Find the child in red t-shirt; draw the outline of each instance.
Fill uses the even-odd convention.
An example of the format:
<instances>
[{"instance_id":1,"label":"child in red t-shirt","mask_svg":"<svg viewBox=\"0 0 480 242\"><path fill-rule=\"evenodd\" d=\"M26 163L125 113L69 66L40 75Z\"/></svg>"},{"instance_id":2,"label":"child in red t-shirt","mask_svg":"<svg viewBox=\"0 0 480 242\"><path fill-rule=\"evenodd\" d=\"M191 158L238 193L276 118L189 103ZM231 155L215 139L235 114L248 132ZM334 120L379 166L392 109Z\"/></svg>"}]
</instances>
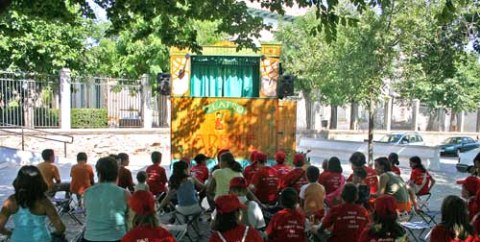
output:
<instances>
[{"instance_id":1,"label":"child in red t-shirt","mask_svg":"<svg viewBox=\"0 0 480 242\"><path fill-rule=\"evenodd\" d=\"M430 241L433 242L476 242L480 241L479 237L474 233L474 229L469 222L467 213L466 212L466 206L464 201L458 196L450 195L445 198L442 203L441 212L442 216L441 220L442 222L434 227L431 234Z\"/></svg>"},{"instance_id":2,"label":"child in red t-shirt","mask_svg":"<svg viewBox=\"0 0 480 242\"><path fill-rule=\"evenodd\" d=\"M401 174L399 167L398 168L399 162L399 158L397 153L390 153L388 157L389 162L390 160L391 167L391 171L400 176Z\"/></svg>"},{"instance_id":3,"label":"child in red t-shirt","mask_svg":"<svg viewBox=\"0 0 480 242\"><path fill-rule=\"evenodd\" d=\"M366 226L360 236L359 242L379 242L377 241L387 242L406 241L406 232L401 225L396 222L397 218L396 201L394 197L390 195L382 195L376 199L374 211L373 216L373 223L368 226Z\"/></svg>"},{"instance_id":4,"label":"child in red t-shirt","mask_svg":"<svg viewBox=\"0 0 480 242\"><path fill-rule=\"evenodd\" d=\"M134 185L132 176L130 170L126 168L129 164L129 156L125 153L120 153L118 156L120 160L120 166L118 174L118 178L117 185L121 187L127 189L131 192L135 191L134 190Z\"/></svg>"},{"instance_id":5,"label":"child in red t-shirt","mask_svg":"<svg viewBox=\"0 0 480 242\"><path fill-rule=\"evenodd\" d=\"M466 178L467 179L457 181L457 184L461 184L462 185L461 196L466 200L468 204L468 208L469 220L472 220L476 213L480 211L479 207L477 206L476 195L477 193L480 189L480 180L478 177L474 176L470 176Z\"/></svg>"},{"instance_id":6,"label":"child in red t-shirt","mask_svg":"<svg viewBox=\"0 0 480 242\"><path fill-rule=\"evenodd\" d=\"M364 169L366 171L367 175L365 179L365 184L369 186L370 188L370 194L375 194L377 193L378 181L377 175L375 169L371 168L372 167L365 166L366 162L366 158L364 154L360 152L354 152L351 156L349 160L352 166L352 170L360 169ZM351 182L353 177L352 173L346 181Z\"/></svg>"},{"instance_id":7,"label":"child in red t-shirt","mask_svg":"<svg viewBox=\"0 0 480 242\"><path fill-rule=\"evenodd\" d=\"M283 242L287 241L302 242L306 242L307 240L305 234L305 217L303 213L297 206L298 204L298 195L296 191L292 188L287 188L282 191L281 196L281 203L284 208L275 214L272 218L265 231L268 237L268 242Z\"/></svg>"},{"instance_id":8,"label":"child in red t-shirt","mask_svg":"<svg viewBox=\"0 0 480 242\"><path fill-rule=\"evenodd\" d=\"M127 234L125 234L121 241L124 242L140 241L159 242L176 242L175 238L165 229L159 226L158 220L156 216L155 205L155 199L151 193L146 191L141 190L134 193L129 199L128 203L131 210L135 213L133 219L132 223L133 227Z\"/></svg>"},{"instance_id":9,"label":"child in red t-shirt","mask_svg":"<svg viewBox=\"0 0 480 242\"><path fill-rule=\"evenodd\" d=\"M342 174L343 170L341 166L340 160L336 157L331 157L328 162L327 166L327 170L320 175L318 182L324 186L326 191L327 196L325 201L328 206L332 206L336 205L340 203L340 197L343 187L345 183L345 179Z\"/></svg>"},{"instance_id":10,"label":"child in red t-shirt","mask_svg":"<svg viewBox=\"0 0 480 242\"><path fill-rule=\"evenodd\" d=\"M280 181L277 175L277 171L272 167L266 166L267 156L266 154L259 152L256 157L257 157L257 172L253 176L250 182L250 188L258 199L262 204L267 204L274 205L277 201L279 190L279 185Z\"/></svg>"},{"instance_id":11,"label":"child in red t-shirt","mask_svg":"<svg viewBox=\"0 0 480 242\"><path fill-rule=\"evenodd\" d=\"M314 233L322 233L326 229L331 231L331 236L328 241L331 242L356 241L366 225L369 223L369 216L367 210L362 206L355 203L358 198L358 191L356 186L351 183L347 183L344 187L341 196L344 202L344 203L333 207L328 211L317 231L315 225L313 228Z\"/></svg>"},{"instance_id":12,"label":"child in red t-shirt","mask_svg":"<svg viewBox=\"0 0 480 242\"><path fill-rule=\"evenodd\" d=\"M153 165L147 167L146 172L148 175L147 183L151 192L156 196L167 191L166 186L167 182L167 178L166 173L164 168L160 166L162 157L162 153L156 151L151 153L151 158Z\"/></svg>"},{"instance_id":13,"label":"child in red t-shirt","mask_svg":"<svg viewBox=\"0 0 480 242\"><path fill-rule=\"evenodd\" d=\"M305 171L303 167L305 163L305 156L302 154L296 154L294 157L293 163L295 167L295 168L288 173L283 179L281 182L280 188L290 187L294 188L298 195L299 191L300 193L300 188L304 185L308 183L308 181L306 177Z\"/></svg>"},{"instance_id":14,"label":"child in red t-shirt","mask_svg":"<svg viewBox=\"0 0 480 242\"><path fill-rule=\"evenodd\" d=\"M251 152L250 157L250 165L246 166L243 173L244 178L246 179L249 184L251 180L251 179L257 171L258 170L257 163L257 155L259 152L254 150L254 151Z\"/></svg>"},{"instance_id":15,"label":"child in red t-shirt","mask_svg":"<svg viewBox=\"0 0 480 242\"><path fill-rule=\"evenodd\" d=\"M277 163L276 165L272 166L277 172L279 179L283 179L284 176L290 172L291 168L288 164L285 164L286 156L285 152L281 151L277 151L275 154L275 159Z\"/></svg>"},{"instance_id":16,"label":"child in red t-shirt","mask_svg":"<svg viewBox=\"0 0 480 242\"><path fill-rule=\"evenodd\" d=\"M246 206L240 202L236 195L231 194L227 195L219 196L215 201L217 214L215 220L213 228L214 231L210 237L209 242L239 241L252 242L263 242L263 240L258 232L254 228L240 224L241 216L241 210L246 208Z\"/></svg>"},{"instance_id":17,"label":"child in red t-shirt","mask_svg":"<svg viewBox=\"0 0 480 242\"><path fill-rule=\"evenodd\" d=\"M428 193L435 183L435 180L429 173L426 169L421 162L421 160L418 156L414 156L410 158L410 166L412 169L411 175L410 176L410 180L407 182L413 191L417 196L421 195L425 195Z\"/></svg>"}]
</instances>

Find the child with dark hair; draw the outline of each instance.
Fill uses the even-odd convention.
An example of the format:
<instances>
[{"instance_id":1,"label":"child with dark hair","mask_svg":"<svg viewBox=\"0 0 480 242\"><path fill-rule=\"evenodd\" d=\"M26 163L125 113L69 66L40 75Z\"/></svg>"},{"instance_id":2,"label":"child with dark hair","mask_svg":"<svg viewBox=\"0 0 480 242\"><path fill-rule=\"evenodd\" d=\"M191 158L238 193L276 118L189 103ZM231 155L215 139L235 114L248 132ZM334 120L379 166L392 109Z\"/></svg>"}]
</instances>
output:
<instances>
[{"instance_id":1,"label":"child with dark hair","mask_svg":"<svg viewBox=\"0 0 480 242\"><path fill-rule=\"evenodd\" d=\"M128 201L128 204L131 210L134 214L133 216L132 229L128 233L124 235L121 241L123 242L144 241L167 242L176 242L175 238L165 229L159 226L159 222L156 216L155 205L155 198L149 191L140 190L136 191Z\"/></svg>"},{"instance_id":2,"label":"child with dark hair","mask_svg":"<svg viewBox=\"0 0 480 242\"><path fill-rule=\"evenodd\" d=\"M389 162L390 160L391 165L391 169L395 174L400 175L400 169L398 168L399 162L399 158L397 153L390 153L388 157Z\"/></svg>"},{"instance_id":3,"label":"child with dark hair","mask_svg":"<svg viewBox=\"0 0 480 242\"><path fill-rule=\"evenodd\" d=\"M287 241L306 242L305 229L305 216L301 210L297 207L298 203L298 195L294 188L287 188L282 191L280 199L283 209L274 214L265 231L268 237L268 242L280 242Z\"/></svg>"},{"instance_id":4,"label":"child with dark hair","mask_svg":"<svg viewBox=\"0 0 480 242\"><path fill-rule=\"evenodd\" d=\"M305 164L305 155L300 153L296 154L295 154L293 162L295 168L292 170L284 177L280 187L281 188L291 187L294 188L298 195L299 191L300 193L300 188L304 185L308 183L306 176L305 169L304 171L303 167Z\"/></svg>"},{"instance_id":5,"label":"child with dark hair","mask_svg":"<svg viewBox=\"0 0 480 242\"><path fill-rule=\"evenodd\" d=\"M148 176L147 181L150 191L155 195L153 196L158 196L161 194L166 192L167 190L166 183L167 185L167 178L165 169L161 166L162 155L159 151L155 151L151 153L151 160L153 164L147 167L146 172Z\"/></svg>"},{"instance_id":6,"label":"child with dark hair","mask_svg":"<svg viewBox=\"0 0 480 242\"><path fill-rule=\"evenodd\" d=\"M347 183L344 187L341 196L344 203L333 207L328 211L319 228L313 225L314 233L322 233L326 229L330 231L331 236L328 242L356 241L366 225L369 223L369 216L367 210L360 205L356 204L358 197L358 189L353 183Z\"/></svg>"},{"instance_id":7,"label":"child with dark hair","mask_svg":"<svg viewBox=\"0 0 480 242\"><path fill-rule=\"evenodd\" d=\"M70 193L76 194L79 207L83 207L82 200L82 196L86 189L94 184L94 177L93 168L87 162L87 156L85 152L81 152L77 154L77 164L72 166L70 174L71 178L70 187Z\"/></svg>"},{"instance_id":8,"label":"child with dark hair","mask_svg":"<svg viewBox=\"0 0 480 242\"><path fill-rule=\"evenodd\" d=\"M257 172L253 176L250 182L250 188L259 201L264 204L273 205L277 202L278 197L280 180L275 169L266 165L267 159L267 155L259 151L256 156L257 158Z\"/></svg>"},{"instance_id":9,"label":"child with dark hair","mask_svg":"<svg viewBox=\"0 0 480 242\"><path fill-rule=\"evenodd\" d=\"M408 187L401 177L392 172L389 160L385 157L380 157L374 160L375 165L375 169L379 177L379 184L377 192L375 195L378 197L384 194L392 195L396 201L397 210L400 212L409 212L412 207L412 202L415 203L415 201L410 201L411 195L409 191Z\"/></svg>"},{"instance_id":10,"label":"child with dark hair","mask_svg":"<svg viewBox=\"0 0 480 242\"><path fill-rule=\"evenodd\" d=\"M214 231L210 237L209 242L239 241L251 242L263 242L263 240L258 232L254 228L244 225L240 223L242 215L242 210L247 207L239 201L236 195L230 194L228 195L223 195L216 198L215 202L217 205L217 214L215 218Z\"/></svg>"},{"instance_id":11,"label":"child with dark hair","mask_svg":"<svg viewBox=\"0 0 480 242\"><path fill-rule=\"evenodd\" d=\"M435 226L432 231L430 239L431 242L447 242L456 241L460 242L467 241L479 241L478 236L474 233L474 229L470 223L468 218L466 206L465 202L458 196L450 195L445 198L442 203L441 210L441 223Z\"/></svg>"},{"instance_id":12,"label":"child with dark hair","mask_svg":"<svg viewBox=\"0 0 480 242\"><path fill-rule=\"evenodd\" d=\"M343 189L345 183L345 179L342 174L343 170L339 158L334 156L329 159L327 165L327 170L320 175L318 182L324 186L326 191L327 196L326 198L326 202L328 206L332 206L338 204L340 200L340 196Z\"/></svg>"},{"instance_id":13,"label":"child with dark hair","mask_svg":"<svg viewBox=\"0 0 480 242\"><path fill-rule=\"evenodd\" d=\"M118 156L120 160L120 165L117 184L121 187L127 189L131 192L135 191L134 190L134 185L132 175L130 170L126 168L129 164L129 156L125 153L119 153Z\"/></svg>"},{"instance_id":14,"label":"child with dark hair","mask_svg":"<svg viewBox=\"0 0 480 242\"><path fill-rule=\"evenodd\" d=\"M231 179L235 177L243 177L242 172L241 165L235 161L233 154L229 152L226 152L221 155L219 164L220 168L212 173L212 178L208 186L207 190L207 194L212 197L216 198L223 195L227 195L229 190L229 184Z\"/></svg>"},{"instance_id":15,"label":"child with dark hair","mask_svg":"<svg viewBox=\"0 0 480 242\"><path fill-rule=\"evenodd\" d=\"M147 183L146 185L147 176L148 176L146 172L144 171L139 171L136 176L137 182L139 182L135 185L134 190L137 191L143 190L144 191L149 191L149 187Z\"/></svg>"},{"instance_id":16,"label":"child with dark hair","mask_svg":"<svg viewBox=\"0 0 480 242\"><path fill-rule=\"evenodd\" d=\"M250 164L249 165L245 167L243 174L243 175L249 184L252 177L253 177L258 170L257 161L257 156L260 152L255 150L251 152L249 162L250 160Z\"/></svg>"},{"instance_id":17,"label":"child with dark hair","mask_svg":"<svg viewBox=\"0 0 480 242\"><path fill-rule=\"evenodd\" d=\"M165 198L160 202L159 208L162 208L168 204L175 194L178 202L176 210L181 213L185 215L189 215L198 213L202 210L199 204L198 196L197 198L196 194L195 185L200 186L204 186L198 180L190 175L189 166L187 162L181 160L173 163L173 169L172 174L169 180L169 190Z\"/></svg>"},{"instance_id":18,"label":"child with dark hair","mask_svg":"<svg viewBox=\"0 0 480 242\"><path fill-rule=\"evenodd\" d=\"M412 171L410 175L410 180L407 182L416 195L424 195L430 192L430 190L433 186L435 184L435 180L423 165L420 158L418 156L414 156L410 158L410 166L412 169Z\"/></svg>"},{"instance_id":19,"label":"child with dark hair","mask_svg":"<svg viewBox=\"0 0 480 242\"><path fill-rule=\"evenodd\" d=\"M45 195L48 188L38 168L34 166L23 166L19 171L16 178L13 183L15 193L9 197L3 204L0 214L0 233L6 235L11 236L11 241L32 241L49 242L53 239L47 228L48 226L46 220L47 216L55 231L52 235L58 237L64 237L65 226L59 216L55 207L52 203ZM11 215L14 226L13 231L5 228L5 226Z\"/></svg>"},{"instance_id":20,"label":"child with dark hair","mask_svg":"<svg viewBox=\"0 0 480 242\"><path fill-rule=\"evenodd\" d=\"M316 224L323 218L324 214L324 207L325 193L326 195L325 188L318 182L319 174L319 169L314 166L308 167L306 172L309 183L301 187L301 190L299 196L300 197L302 206L306 216L309 218L311 223Z\"/></svg>"},{"instance_id":21,"label":"child with dark hair","mask_svg":"<svg viewBox=\"0 0 480 242\"><path fill-rule=\"evenodd\" d=\"M360 236L359 242L385 241L389 241L393 242L398 241L406 241L406 232L401 225L397 223L397 219L396 202L394 197L390 195L382 195L376 199L373 216L373 223L364 229Z\"/></svg>"},{"instance_id":22,"label":"child with dark hair","mask_svg":"<svg viewBox=\"0 0 480 242\"><path fill-rule=\"evenodd\" d=\"M351 156L349 160L351 164L353 170L364 169L367 174L366 178L365 179L365 184L369 186L370 190L370 194L376 194L378 185L378 180L376 171L373 168L366 166L366 158L364 154L360 152L354 152ZM353 173L346 181L351 182L353 177Z\"/></svg>"},{"instance_id":23,"label":"child with dark hair","mask_svg":"<svg viewBox=\"0 0 480 242\"><path fill-rule=\"evenodd\" d=\"M364 181L367 175L365 171L366 170L360 169L354 171L352 179L352 183L356 185L358 190L358 199L356 203L361 205L365 208L370 212L372 211L372 206L373 202L374 201L370 202L370 190L368 186L366 185Z\"/></svg>"}]
</instances>

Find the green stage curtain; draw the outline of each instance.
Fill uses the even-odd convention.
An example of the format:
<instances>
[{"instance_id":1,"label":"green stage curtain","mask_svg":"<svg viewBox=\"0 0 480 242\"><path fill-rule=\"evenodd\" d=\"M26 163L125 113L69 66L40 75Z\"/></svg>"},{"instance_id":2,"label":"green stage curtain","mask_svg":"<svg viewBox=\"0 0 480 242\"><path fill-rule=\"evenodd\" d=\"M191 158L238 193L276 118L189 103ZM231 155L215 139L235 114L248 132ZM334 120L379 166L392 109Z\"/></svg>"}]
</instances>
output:
<instances>
[{"instance_id":1,"label":"green stage curtain","mask_svg":"<svg viewBox=\"0 0 480 242\"><path fill-rule=\"evenodd\" d=\"M190 87L190 95L193 97L259 97L259 67L260 57L240 57L206 56L193 56L192 59Z\"/></svg>"}]
</instances>

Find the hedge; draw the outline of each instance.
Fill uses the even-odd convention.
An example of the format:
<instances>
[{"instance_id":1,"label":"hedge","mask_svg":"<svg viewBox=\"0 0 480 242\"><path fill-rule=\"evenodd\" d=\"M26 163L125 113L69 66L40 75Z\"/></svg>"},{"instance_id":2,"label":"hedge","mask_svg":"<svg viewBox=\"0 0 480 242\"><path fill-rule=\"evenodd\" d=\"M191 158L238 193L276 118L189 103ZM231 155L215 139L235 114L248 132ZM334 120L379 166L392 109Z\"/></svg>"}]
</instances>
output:
<instances>
[{"instance_id":1,"label":"hedge","mask_svg":"<svg viewBox=\"0 0 480 242\"><path fill-rule=\"evenodd\" d=\"M104 128L108 127L108 113L107 109L98 109L78 108L72 108L71 113L71 128Z\"/></svg>"}]
</instances>

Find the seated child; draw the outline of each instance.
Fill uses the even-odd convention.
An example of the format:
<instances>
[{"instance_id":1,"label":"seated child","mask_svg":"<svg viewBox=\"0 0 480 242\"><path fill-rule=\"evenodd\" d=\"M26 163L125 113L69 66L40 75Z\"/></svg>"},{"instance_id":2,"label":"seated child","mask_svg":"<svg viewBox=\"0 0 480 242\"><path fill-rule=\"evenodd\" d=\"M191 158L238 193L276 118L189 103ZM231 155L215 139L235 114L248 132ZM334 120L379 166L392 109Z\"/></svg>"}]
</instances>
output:
<instances>
[{"instance_id":1,"label":"seated child","mask_svg":"<svg viewBox=\"0 0 480 242\"><path fill-rule=\"evenodd\" d=\"M315 224L319 222L323 218L324 212L324 201L326 192L324 186L318 183L319 173L320 173L318 168L314 166L307 167L306 173L309 183L303 186L302 186L299 197L300 197L302 206L306 216L312 218L310 222Z\"/></svg>"},{"instance_id":2,"label":"seated child","mask_svg":"<svg viewBox=\"0 0 480 242\"><path fill-rule=\"evenodd\" d=\"M159 222L156 216L155 205L155 199L153 195L149 192L140 190L135 192L129 199L128 203L131 210L134 212L132 225L133 227L128 233L124 235L121 241L123 242L142 241L169 242L176 242L175 238L165 229L159 226Z\"/></svg>"},{"instance_id":3,"label":"seated child","mask_svg":"<svg viewBox=\"0 0 480 242\"><path fill-rule=\"evenodd\" d=\"M138 183L135 185L134 190L137 191L141 190L145 191L149 191L149 187L147 183L146 185L147 175L147 173L144 171L139 171L136 176Z\"/></svg>"},{"instance_id":4,"label":"seated child","mask_svg":"<svg viewBox=\"0 0 480 242\"><path fill-rule=\"evenodd\" d=\"M280 198L281 202L284 208L275 214L272 218L266 229L266 233L268 237L268 242L282 242L289 241L302 242L306 242L305 229L305 216L301 210L297 207L298 203L298 197L297 193L294 188L287 188L282 191Z\"/></svg>"}]
</instances>

